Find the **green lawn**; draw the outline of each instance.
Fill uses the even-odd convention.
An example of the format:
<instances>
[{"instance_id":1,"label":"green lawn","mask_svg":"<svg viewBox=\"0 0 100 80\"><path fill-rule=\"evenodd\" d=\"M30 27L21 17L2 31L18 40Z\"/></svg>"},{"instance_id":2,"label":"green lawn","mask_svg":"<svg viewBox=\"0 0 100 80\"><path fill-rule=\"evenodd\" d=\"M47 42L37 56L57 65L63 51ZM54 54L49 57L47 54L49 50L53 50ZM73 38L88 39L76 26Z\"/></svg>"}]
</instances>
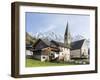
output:
<instances>
[{"instance_id":1,"label":"green lawn","mask_svg":"<svg viewBox=\"0 0 100 80\"><path fill-rule=\"evenodd\" d=\"M26 67L35 67L48 66L59 66L70 65L74 65L76 64L68 63L63 63L51 62L42 62L38 60L30 59L26 59Z\"/></svg>"}]
</instances>

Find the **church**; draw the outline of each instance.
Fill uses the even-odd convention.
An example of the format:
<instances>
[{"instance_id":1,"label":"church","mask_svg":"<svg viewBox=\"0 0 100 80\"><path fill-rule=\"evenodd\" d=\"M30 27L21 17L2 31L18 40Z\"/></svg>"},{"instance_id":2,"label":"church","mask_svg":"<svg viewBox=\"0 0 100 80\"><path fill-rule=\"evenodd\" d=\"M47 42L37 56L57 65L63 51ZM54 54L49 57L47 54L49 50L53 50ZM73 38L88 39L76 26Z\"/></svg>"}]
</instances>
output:
<instances>
[{"instance_id":1,"label":"church","mask_svg":"<svg viewBox=\"0 0 100 80\"><path fill-rule=\"evenodd\" d=\"M70 55L71 41L71 35L69 30L68 23L67 23L64 36L64 41L63 42L53 41L55 40L47 41L49 40L38 39L38 40L33 46L34 49L33 54L33 58L38 59L42 61L46 61L57 60L61 61L59 60L66 61L64 62L70 61Z\"/></svg>"}]
</instances>

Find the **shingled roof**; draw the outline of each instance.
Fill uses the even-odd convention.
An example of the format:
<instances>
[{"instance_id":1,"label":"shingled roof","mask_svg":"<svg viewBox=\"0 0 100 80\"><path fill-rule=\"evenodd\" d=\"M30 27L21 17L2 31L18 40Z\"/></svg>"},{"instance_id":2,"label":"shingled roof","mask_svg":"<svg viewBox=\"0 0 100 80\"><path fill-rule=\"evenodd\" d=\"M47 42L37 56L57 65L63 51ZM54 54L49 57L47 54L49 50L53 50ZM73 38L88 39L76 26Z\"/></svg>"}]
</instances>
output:
<instances>
[{"instance_id":1,"label":"shingled roof","mask_svg":"<svg viewBox=\"0 0 100 80\"><path fill-rule=\"evenodd\" d=\"M83 43L85 40L86 39L81 39L83 40L79 40L71 43L71 50L80 49L82 47Z\"/></svg>"}]
</instances>

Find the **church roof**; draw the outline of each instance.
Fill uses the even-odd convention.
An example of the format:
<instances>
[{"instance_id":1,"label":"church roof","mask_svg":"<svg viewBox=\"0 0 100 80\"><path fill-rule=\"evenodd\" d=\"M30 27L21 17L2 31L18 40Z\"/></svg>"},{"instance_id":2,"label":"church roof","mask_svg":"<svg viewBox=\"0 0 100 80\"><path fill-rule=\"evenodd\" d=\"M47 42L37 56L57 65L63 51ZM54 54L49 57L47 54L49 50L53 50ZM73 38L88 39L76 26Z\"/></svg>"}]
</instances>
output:
<instances>
[{"instance_id":1,"label":"church roof","mask_svg":"<svg viewBox=\"0 0 100 80\"><path fill-rule=\"evenodd\" d=\"M65 35L68 35L69 32L68 27L68 21L67 24L65 31Z\"/></svg>"},{"instance_id":2,"label":"church roof","mask_svg":"<svg viewBox=\"0 0 100 80\"><path fill-rule=\"evenodd\" d=\"M65 30L65 34L64 35L68 37L69 36L71 36L69 28L69 25L67 21L66 29Z\"/></svg>"},{"instance_id":3,"label":"church roof","mask_svg":"<svg viewBox=\"0 0 100 80\"><path fill-rule=\"evenodd\" d=\"M59 42L52 40L51 43L53 43L57 46L66 47L68 46L65 46L65 44L61 42Z\"/></svg>"},{"instance_id":4,"label":"church roof","mask_svg":"<svg viewBox=\"0 0 100 80\"><path fill-rule=\"evenodd\" d=\"M71 50L80 49L82 46L85 40L86 39L81 39L83 40L79 40L71 43Z\"/></svg>"}]
</instances>

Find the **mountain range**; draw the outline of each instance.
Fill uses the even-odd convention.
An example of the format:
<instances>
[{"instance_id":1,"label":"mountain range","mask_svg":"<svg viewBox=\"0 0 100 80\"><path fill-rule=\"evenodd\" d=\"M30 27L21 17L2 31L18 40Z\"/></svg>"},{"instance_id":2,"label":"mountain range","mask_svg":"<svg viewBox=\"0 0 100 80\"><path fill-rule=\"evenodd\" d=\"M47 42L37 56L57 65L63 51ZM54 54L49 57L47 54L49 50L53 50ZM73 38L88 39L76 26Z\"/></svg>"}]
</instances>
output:
<instances>
[{"instance_id":1,"label":"mountain range","mask_svg":"<svg viewBox=\"0 0 100 80\"><path fill-rule=\"evenodd\" d=\"M39 38L51 41L52 40L59 41L60 42L64 42L64 37L62 35L54 33L55 32L50 32L42 33L38 33L34 34L26 32L26 43L28 44L32 44L30 43L34 44ZM77 36L71 37L72 39L71 38L72 42L79 40L84 39L85 39L85 38L81 35L75 35ZM87 39L86 38L87 41L88 47L90 43L90 41L91 40Z\"/></svg>"}]
</instances>

